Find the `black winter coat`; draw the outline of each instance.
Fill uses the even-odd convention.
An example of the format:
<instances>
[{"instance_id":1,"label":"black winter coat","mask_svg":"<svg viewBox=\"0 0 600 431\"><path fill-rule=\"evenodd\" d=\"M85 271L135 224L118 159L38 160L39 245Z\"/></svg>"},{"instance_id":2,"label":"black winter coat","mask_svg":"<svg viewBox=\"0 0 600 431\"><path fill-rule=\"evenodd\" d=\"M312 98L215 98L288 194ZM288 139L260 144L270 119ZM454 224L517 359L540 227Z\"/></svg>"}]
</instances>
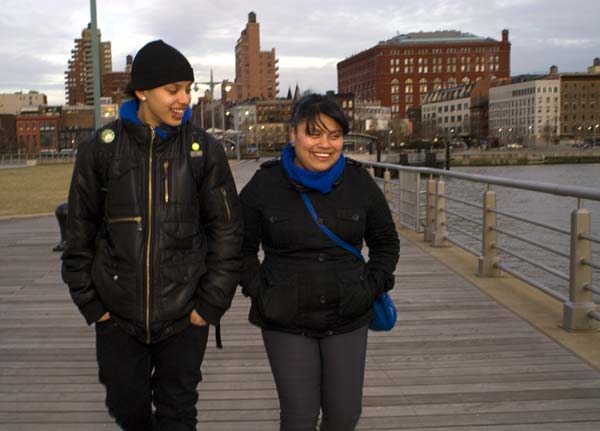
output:
<instances>
[{"instance_id":1,"label":"black winter coat","mask_svg":"<svg viewBox=\"0 0 600 431\"><path fill-rule=\"evenodd\" d=\"M348 159L343 174L329 194L322 194L293 183L287 176L280 161L276 160L265 163L240 193L244 218L244 240L242 248L242 285L245 293L251 297L252 303L249 320L260 327L318 337L351 331L365 325L371 320L371 303L381 292L391 290L395 282L393 274L398 259L399 243L395 225L383 194L366 170L357 162ZM325 225L345 241L361 250L364 241L369 249L369 260L365 263L337 245L322 232L311 217L298 191L306 191L317 213ZM266 256L260 265L257 253L261 244Z\"/></svg>"},{"instance_id":2,"label":"black winter coat","mask_svg":"<svg viewBox=\"0 0 600 431\"><path fill-rule=\"evenodd\" d=\"M69 194L66 247L62 257L63 262L62 273L73 299L88 323L96 322L106 311L126 331L147 343L159 341L185 328L193 308L209 323L217 325L222 315L229 307L239 279L239 253L242 237L240 205L228 162L222 147L203 133L193 134L193 126L187 123L175 129L163 140L149 127L118 120L100 130L79 146ZM192 145L193 136L202 136L201 148ZM191 163L201 163L197 176Z\"/></svg>"}]
</instances>

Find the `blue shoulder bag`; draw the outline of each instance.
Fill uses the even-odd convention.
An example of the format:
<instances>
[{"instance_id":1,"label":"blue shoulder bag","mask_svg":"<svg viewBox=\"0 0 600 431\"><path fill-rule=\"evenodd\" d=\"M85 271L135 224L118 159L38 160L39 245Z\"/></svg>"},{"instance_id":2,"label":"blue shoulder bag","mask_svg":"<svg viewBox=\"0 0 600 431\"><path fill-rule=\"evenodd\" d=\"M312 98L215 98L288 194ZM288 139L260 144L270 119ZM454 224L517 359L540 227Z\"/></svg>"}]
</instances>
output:
<instances>
[{"instance_id":1,"label":"blue shoulder bag","mask_svg":"<svg viewBox=\"0 0 600 431\"><path fill-rule=\"evenodd\" d=\"M391 298L387 292L383 292L373 301L372 308L373 316L368 328L375 331L390 331L395 325L397 318L397 312L394 304ZM333 241L339 246L350 252L360 260L365 261L360 251L340 238L333 232L323 224L319 222L316 212L307 194L301 191L301 197L311 216L319 228Z\"/></svg>"}]
</instances>

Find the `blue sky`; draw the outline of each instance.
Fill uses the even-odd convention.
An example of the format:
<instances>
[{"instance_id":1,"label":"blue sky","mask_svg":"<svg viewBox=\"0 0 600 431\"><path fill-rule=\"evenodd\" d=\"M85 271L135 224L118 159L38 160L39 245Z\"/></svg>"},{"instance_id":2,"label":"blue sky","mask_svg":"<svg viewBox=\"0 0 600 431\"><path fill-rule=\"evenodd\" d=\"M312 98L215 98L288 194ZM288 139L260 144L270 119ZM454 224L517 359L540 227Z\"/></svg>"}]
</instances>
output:
<instances>
[{"instance_id":1,"label":"blue sky","mask_svg":"<svg viewBox=\"0 0 600 431\"><path fill-rule=\"evenodd\" d=\"M275 48L280 68L280 95L285 95L289 86L321 92L337 88L336 62L401 33L454 29L500 40L503 28L510 30L512 74L544 72L554 63L562 71L582 71L591 64L594 57L600 57L600 10L596 0L477 0L406 0L402 1L352 0L337 3L312 0L294 1L258 1L138 0L97 0L98 25L102 32L102 39L112 41L113 70L124 70L126 54L133 54L147 41L160 38L180 49L191 61L198 81L207 81L212 67L215 80L234 79L234 47L250 11L256 12L261 28L261 50ZM48 94L50 104L64 104L64 75L74 40L91 19L88 0L64 0L53 2L38 0L4 0L0 20L0 59L0 93L35 90Z\"/></svg>"}]
</instances>

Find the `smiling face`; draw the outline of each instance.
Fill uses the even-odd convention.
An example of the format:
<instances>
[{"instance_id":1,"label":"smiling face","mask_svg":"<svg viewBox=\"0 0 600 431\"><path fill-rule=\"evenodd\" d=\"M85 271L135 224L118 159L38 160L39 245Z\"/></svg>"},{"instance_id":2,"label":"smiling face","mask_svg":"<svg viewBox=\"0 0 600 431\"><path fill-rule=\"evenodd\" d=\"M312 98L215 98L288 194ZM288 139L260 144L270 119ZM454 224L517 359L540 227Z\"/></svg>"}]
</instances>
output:
<instances>
[{"instance_id":1,"label":"smiling face","mask_svg":"<svg viewBox=\"0 0 600 431\"><path fill-rule=\"evenodd\" d=\"M301 122L291 131L291 139L294 144L296 157L293 162L298 166L308 171L319 172L325 171L332 167L338 160L342 154L343 144L343 134L342 127L332 118L324 114L320 114L316 117L314 122Z\"/></svg>"},{"instance_id":2,"label":"smiling face","mask_svg":"<svg viewBox=\"0 0 600 431\"><path fill-rule=\"evenodd\" d=\"M162 124L175 127L181 125L184 113L191 101L191 87L192 81L181 81L168 84L155 88L147 90L139 90L135 92L140 102L138 113L138 117L145 123L154 128Z\"/></svg>"}]
</instances>

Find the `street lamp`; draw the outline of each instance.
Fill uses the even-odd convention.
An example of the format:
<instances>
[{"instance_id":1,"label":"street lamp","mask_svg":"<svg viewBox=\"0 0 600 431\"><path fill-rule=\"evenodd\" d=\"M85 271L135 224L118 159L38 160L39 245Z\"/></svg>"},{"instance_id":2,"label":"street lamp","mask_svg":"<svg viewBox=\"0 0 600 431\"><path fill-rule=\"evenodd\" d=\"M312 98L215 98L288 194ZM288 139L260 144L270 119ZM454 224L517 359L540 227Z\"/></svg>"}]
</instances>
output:
<instances>
[{"instance_id":1,"label":"street lamp","mask_svg":"<svg viewBox=\"0 0 600 431\"><path fill-rule=\"evenodd\" d=\"M389 130L387 138L387 151L388 155L390 151L390 139L393 132L393 130Z\"/></svg>"},{"instance_id":2,"label":"street lamp","mask_svg":"<svg viewBox=\"0 0 600 431\"><path fill-rule=\"evenodd\" d=\"M528 146L532 146L532 135L533 127L534 126L530 125L528 127Z\"/></svg>"},{"instance_id":3,"label":"street lamp","mask_svg":"<svg viewBox=\"0 0 600 431\"><path fill-rule=\"evenodd\" d=\"M211 125L212 133L214 134L215 115L214 108L214 87L218 85L222 85L224 82L215 82L213 79L213 71L211 68L210 73L210 81L202 82L195 82L193 87L194 91L198 91L200 85L208 85L209 89L211 101ZM231 86L228 82L225 87L225 91L228 92L231 90Z\"/></svg>"},{"instance_id":4,"label":"street lamp","mask_svg":"<svg viewBox=\"0 0 600 431\"><path fill-rule=\"evenodd\" d=\"M595 148L596 144L596 134L600 126L600 124L596 123L593 130L593 145Z\"/></svg>"}]
</instances>

